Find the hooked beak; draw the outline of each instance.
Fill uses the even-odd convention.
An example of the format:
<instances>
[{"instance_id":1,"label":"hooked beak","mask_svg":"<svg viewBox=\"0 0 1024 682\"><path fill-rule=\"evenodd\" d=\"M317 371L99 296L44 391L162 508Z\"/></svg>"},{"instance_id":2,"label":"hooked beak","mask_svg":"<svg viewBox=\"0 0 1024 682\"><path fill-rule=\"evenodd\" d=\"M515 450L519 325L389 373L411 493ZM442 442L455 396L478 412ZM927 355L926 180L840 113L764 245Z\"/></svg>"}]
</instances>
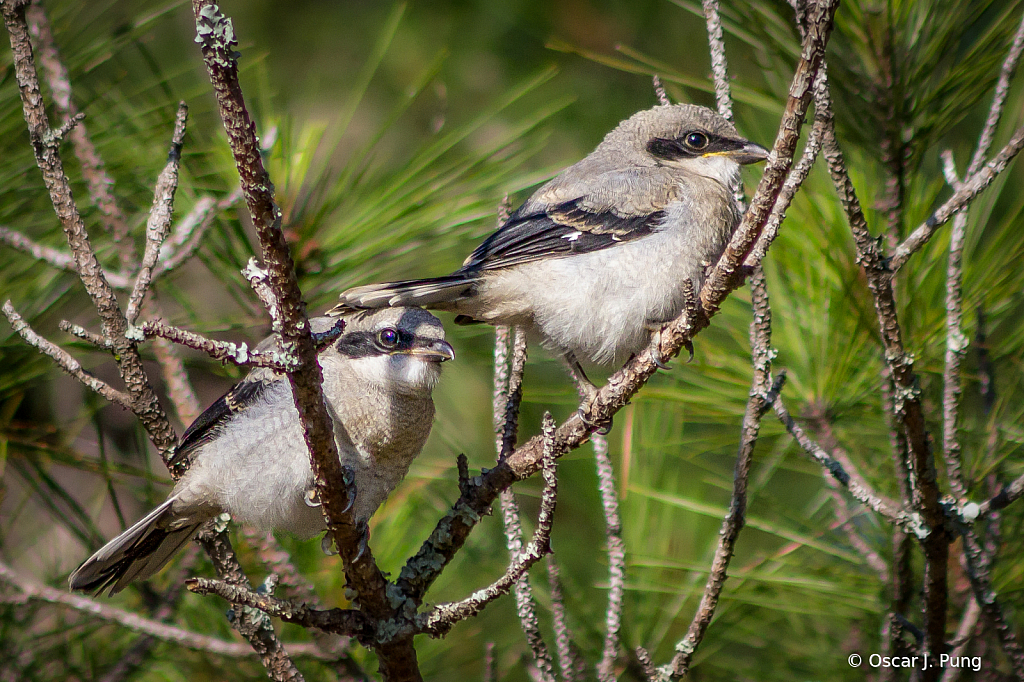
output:
<instances>
[{"instance_id":1,"label":"hooked beak","mask_svg":"<svg viewBox=\"0 0 1024 682\"><path fill-rule=\"evenodd\" d=\"M424 345L417 345L411 348L406 352L410 355L419 357L429 362L435 362L439 363L448 360L452 360L456 357L453 347L447 342L443 340L437 340Z\"/></svg>"},{"instance_id":2,"label":"hooked beak","mask_svg":"<svg viewBox=\"0 0 1024 682\"><path fill-rule=\"evenodd\" d=\"M720 155L730 158L738 163L743 165L755 163L766 160L768 158L770 151L764 147L756 143L747 141L743 146L737 149L727 151L719 152Z\"/></svg>"}]
</instances>

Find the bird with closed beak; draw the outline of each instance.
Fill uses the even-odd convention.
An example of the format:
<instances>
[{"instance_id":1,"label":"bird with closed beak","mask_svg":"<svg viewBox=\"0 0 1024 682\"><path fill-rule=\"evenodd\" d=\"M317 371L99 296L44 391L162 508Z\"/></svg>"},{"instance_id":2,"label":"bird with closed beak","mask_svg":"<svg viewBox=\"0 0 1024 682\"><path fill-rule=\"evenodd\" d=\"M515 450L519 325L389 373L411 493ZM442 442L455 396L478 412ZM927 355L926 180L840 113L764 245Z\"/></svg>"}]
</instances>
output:
<instances>
[{"instance_id":1,"label":"bird with closed beak","mask_svg":"<svg viewBox=\"0 0 1024 682\"><path fill-rule=\"evenodd\" d=\"M235 521L264 529L282 529L306 538L326 529L316 494L308 451L287 377L267 368L257 368L208 409L185 431L171 463L188 462L189 466L165 502L90 557L68 579L72 590L118 593L131 582L151 577L194 535L203 523L227 511ZM432 392L440 377L440 363L455 357L438 318L418 308L395 308L345 315L343 333L319 353L325 395L341 463L354 474L354 518L363 525L405 475L427 439L434 416ZM322 317L309 320L315 334L334 327L336 319ZM280 339L272 336L260 345L261 350L273 349Z\"/></svg>"},{"instance_id":2,"label":"bird with closed beak","mask_svg":"<svg viewBox=\"0 0 1024 682\"><path fill-rule=\"evenodd\" d=\"M449 276L360 286L341 293L339 305L327 314L395 306L416 306L457 313L456 323L480 322L521 327L563 358L590 390L597 390L587 380L579 361L617 367L644 348L665 323L677 317L685 307L687 279L698 294L710 267L718 260L740 220L740 207L732 192L742 165L766 160L768 149L742 138L728 120L705 107L677 103L639 112L619 124L590 154L543 185L468 257L461 268Z\"/></svg>"}]
</instances>

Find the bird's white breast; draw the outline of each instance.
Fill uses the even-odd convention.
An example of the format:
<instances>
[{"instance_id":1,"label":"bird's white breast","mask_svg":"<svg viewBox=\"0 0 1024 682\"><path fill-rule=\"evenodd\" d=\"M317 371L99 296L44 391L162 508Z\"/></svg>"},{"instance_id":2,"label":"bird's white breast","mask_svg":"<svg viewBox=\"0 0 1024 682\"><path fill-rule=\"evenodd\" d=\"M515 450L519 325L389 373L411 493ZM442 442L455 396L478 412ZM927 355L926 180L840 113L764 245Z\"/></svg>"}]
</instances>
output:
<instances>
[{"instance_id":1,"label":"bird's white breast","mask_svg":"<svg viewBox=\"0 0 1024 682\"><path fill-rule=\"evenodd\" d=\"M473 313L486 321L523 325L541 337L545 345L558 352L572 351L579 359L605 365L619 364L644 348L650 338L650 326L676 318L684 306L683 282L688 278L699 292L708 267L720 256L735 225L731 211L732 197L720 182L705 180L685 186L682 198L666 206L666 216L655 234L593 252L540 260L490 273L482 281ZM713 161L706 165L712 172L726 167Z\"/></svg>"},{"instance_id":2,"label":"bird's white breast","mask_svg":"<svg viewBox=\"0 0 1024 682\"><path fill-rule=\"evenodd\" d=\"M184 492L181 501L183 505L205 504L229 511L236 521L263 529L284 529L303 537L310 537L325 527L320 510L305 504L304 495L312 482L312 472L297 413L289 395L272 409L248 409L236 416L233 424L210 443L204 446L186 475L176 487ZM286 383L270 390L290 390Z\"/></svg>"}]
</instances>

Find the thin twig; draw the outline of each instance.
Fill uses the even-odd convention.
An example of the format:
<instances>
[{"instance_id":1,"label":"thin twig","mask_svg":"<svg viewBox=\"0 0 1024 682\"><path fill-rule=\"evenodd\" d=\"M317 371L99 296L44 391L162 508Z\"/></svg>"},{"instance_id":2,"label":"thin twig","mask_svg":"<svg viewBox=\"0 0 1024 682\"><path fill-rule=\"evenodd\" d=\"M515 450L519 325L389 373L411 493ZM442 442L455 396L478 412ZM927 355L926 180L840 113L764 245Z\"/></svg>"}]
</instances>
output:
<instances>
[{"instance_id":1,"label":"thin twig","mask_svg":"<svg viewBox=\"0 0 1024 682\"><path fill-rule=\"evenodd\" d=\"M897 272L909 259L929 241L936 231L957 213L967 207L1001 173L1024 147L1024 127L1019 127L1011 138L992 160L981 168L978 172L965 178L958 190L902 242L897 246L888 262L888 269L893 273Z\"/></svg>"},{"instance_id":2,"label":"thin twig","mask_svg":"<svg viewBox=\"0 0 1024 682\"><path fill-rule=\"evenodd\" d=\"M3 306L3 311L12 327L26 342L54 360L61 369L109 401L129 410L133 408L131 397L85 371L79 362L60 347L37 334L14 309L9 299Z\"/></svg>"},{"instance_id":3,"label":"thin twig","mask_svg":"<svg viewBox=\"0 0 1024 682\"><path fill-rule=\"evenodd\" d=\"M889 582L890 578L888 565L882 557L865 539L858 530L854 521L845 497L839 490L839 483L830 477L825 480L829 484L836 517L836 527L841 528L845 534L849 543L863 558L865 562L878 576L880 583L885 584Z\"/></svg>"},{"instance_id":4,"label":"thin twig","mask_svg":"<svg viewBox=\"0 0 1024 682\"><path fill-rule=\"evenodd\" d=\"M495 682L497 681L495 666L494 654L495 642L487 642L485 646L484 667L483 682Z\"/></svg>"},{"instance_id":5,"label":"thin twig","mask_svg":"<svg viewBox=\"0 0 1024 682\"><path fill-rule=\"evenodd\" d=\"M946 319L947 334L943 380L943 448L951 491L959 500L965 499L968 492L961 469L961 445L957 430L962 389L961 363L969 343L962 329L963 305L962 281L963 277L962 258L966 234L968 211L966 206L955 218L951 232L947 270ZM1000 119L1012 76L1015 71L1024 46L1024 20L1023 18L1002 66L987 119L965 176L969 178L979 171L989 150ZM948 182L955 191L960 188L951 155L944 157L944 167Z\"/></svg>"},{"instance_id":6,"label":"thin twig","mask_svg":"<svg viewBox=\"0 0 1024 682\"><path fill-rule=\"evenodd\" d=\"M254 653L252 648L245 644L228 642L160 622L86 597L32 582L20 576L4 563L0 561L0 580L16 588L20 599L43 601L71 608L99 619L115 623L136 632L141 633L194 650L230 657L247 657ZM291 644L290 648L295 655L320 658L321 654L316 648L306 644Z\"/></svg>"},{"instance_id":7,"label":"thin twig","mask_svg":"<svg viewBox=\"0 0 1024 682\"><path fill-rule=\"evenodd\" d=\"M39 244L19 232L5 226L0 226L0 242L29 255L58 269L77 274L77 266L74 257L57 249ZM107 273L108 280L113 287L120 289L126 289L130 287L132 281L126 276L115 273Z\"/></svg>"},{"instance_id":8,"label":"thin twig","mask_svg":"<svg viewBox=\"0 0 1024 682\"><path fill-rule=\"evenodd\" d=\"M572 650L572 639L566 617L566 612L558 565L553 550L546 557L546 565L551 603L552 621L555 638L556 650L561 678L566 682L574 682L576 678Z\"/></svg>"},{"instance_id":9,"label":"thin twig","mask_svg":"<svg viewBox=\"0 0 1024 682\"><path fill-rule=\"evenodd\" d=\"M161 247L169 232L173 209L173 204L178 182L178 174L188 113L188 109L184 102L179 102L174 130L167 163L158 177L154 191L154 198L147 222L146 235L146 245L142 262L133 288L125 315L129 325L133 325L137 319L151 282L154 268L157 263Z\"/></svg>"},{"instance_id":10,"label":"thin twig","mask_svg":"<svg viewBox=\"0 0 1024 682\"><path fill-rule=\"evenodd\" d=\"M990 562L973 530L965 526L961 531L968 575L974 595L984 614L996 631L1004 652L1009 660L1015 676L1019 682L1024 682L1024 651L1017 639L1015 629L1007 620L990 580Z\"/></svg>"},{"instance_id":11,"label":"thin twig","mask_svg":"<svg viewBox=\"0 0 1024 682\"><path fill-rule=\"evenodd\" d=\"M607 439L602 435L595 433L591 437L598 477L598 489L600 494L605 522L606 551L608 558L609 588L605 619L605 631L601 659L597 666L597 677L603 682L615 682L615 665L619 650L619 632L621 624L625 577L625 547L622 535L622 525L618 510L614 470L609 456Z\"/></svg>"},{"instance_id":12,"label":"thin twig","mask_svg":"<svg viewBox=\"0 0 1024 682\"><path fill-rule=\"evenodd\" d=\"M508 328L500 327L495 330L493 409L495 418L496 446L499 462L503 461L514 448L516 443L519 413L522 395L522 382L527 356L527 343L525 329L516 328L513 336ZM542 676L553 679L553 665L550 654L541 634L529 577L524 569L514 584L515 596L520 623ZM505 489L499 497L507 546L511 560L509 571L522 562L524 555L522 530L518 505L511 489ZM497 591L488 602L502 593ZM511 358L511 368L507 367Z\"/></svg>"},{"instance_id":13,"label":"thin twig","mask_svg":"<svg viewBox=\"0 0 1024 682\"><path fill-rule=\"evenodd\" d=\"M971 595L954 637L954 647L950 654L950 658L956 660L965 655L982 612L977 600ZM959 666L950 666L944 670L940 682L956 682L960 678L963 668Z\"/></svg>"},{"instance_id":14,"label":"thin twig","mask_svg":"<svg viewBox=\"0 0 1024 682\"><path fill-rule=\"evenodd\" d=\"M541 496L540 509L533 537L527 546L514 555L504 575L487 587L458 602L438 605L428 612L417 617L416 622L419 631L437 635L445 634L455 623L478 614L488 604L508 592L525 578L527 571L550 551L550 536L557 499L557 475L555 461L551 447L551 440L556 425L550 414L545 414L543 431L548 443L543 470L544 486ZM546 680L554 681L553 665L546 648L541 641L542 652L538 652L528 630L528 640L534 650L535 662ZM532 629L536 627L536 613L532 615Z\"/></svg>"},{"instance_id":15,"label":"thin twig","mask_svg":"<svg viewBox=\"0 0 1024 682\"><path fill-rule=\"evenodd\" d=\"M774 409L779 419L804 451L827 471L832 478L849 491L854 498L880 515L890 523L909 533L919 536L926 536L928 531L920 525L920 519L902 509L895 503L878 494L859 476L854 477L834 458L812 439L805 432L794 420L785 406L785 402L780 398L774 402Z\"/></svg>"},{"instance_id":16,"label":"thin twig","mask_svg":"<svg viewBox=\"0 0 1024 682\"><path fill-rule=\"evenodd\" d=\"M103 336L87 330L79 325L70 322L66 320L62 320L58 325L59 329L76 337L92 345L101 350L108 351L112 350L113 346L110 341Z\"/></svg>"},{"instance_id":17,"label":"thin twig","mask_svg":"<svg viewBox=\"0 0 1024 682\"><path fill-rule=\"evenodd\" d=\"M889 583L890 577L888 565L878 552L866 541L855 525L846 497L840 491L840 484L830 475L825 480L830 487L837 520L836 527L842 528L851 544L878 575L881 583ZM817 409L810 417L818 436L822 448L829 452L831 456L849 475L853 479L864 481L858 469L851 459L840 447L832 429L832 425L825 410Z\"/></svg>"},{"instance_id":18,"label":"thin twig","mask_svg":"<svg viewBox=\"0 0 1024 682\"><path fill-rule=\"evenodd\" d=\"M215 360L229 361L239 366L254 367L265 367L281 372L287 371L291 366L282 361L280 351L251 349L244 343L238 344L210 339L196 333L165 324L160 318L143 322L138 328L146 338L159 337L205 353Z\"/></svg>"},{"instance_id":19,"label":"thin twig","mask_svg":"<svg viewBox=\"0 0 1024 682\"><path fill-rule=\"evenodd\" d=\"M1017 68L1024 46L1024 16L1018 28L1002 66L993 95L993 100L981 135L974 155L966 173L964 177L971 177L979 171L992 144L998 124L1001 118L1004 104L1009 91L1011 80Z\"/></svg>"},{"instance_id":20,"label":"thin twig","mask_svg":"<svg viewBox=\"0 0 1024 682\"><path fill-rule=\"evenodd\" d=\"M153 276L154 280L165 274L174 270L192 257L217 216L238 202L242 197L242 188L237 188L216 203L212 197L202 197L193 208L175 227L172 234L165 242L160 252L159 261Z\"/></svg>"},{"instance_id":21,"label":"thin twig","mask_svg":"<svg viewBox=\"0 0 1024 682\"><path fill-rule=\"evenodd\" d=\"M672 104L663 85L660 78L656 73L652 77L652 83L659 105L665 106Z\"/></svg>"},{"instance_id":22,"label":"thin twig","mask_svg":"<svg viewBox=\"0 0 1024 682\"><path fill-rule=\"evenodd\" d=\"M750 280L753 303L753 318L750 328L751 351L754 373L742 427L740 443L734 474L733 493L729 509L722 522L718 544L701 601L684 639L677 643L672 661L658 670L659 680L678 680L687 675L693 655L703 639L714 615L724 585L737 538L745 523L745 516L749 473L763 415L779 397L786 376L782 372L773 383L771 375L771 365L774 354L771 348L771 311L763 274L758 267Z\"/></svg>"},{"instance_id":23,"label":"thin twig","mask_svg":"<svg viewBox=\"0 0 1024 682\"><path fill-rule=\"evenodd\" d=\"M1024 475L1022 475L1010 483L1003 486L999 493L979 505L979 518L982 518L994 511L1003 509L1016 500L1024 496Z\"/></svg>"},{"instance_id":24,"label":"thin twig","mask_svg":"<svg viewBox=\"0 0 1024 682\"><path fill-rule=\"evenodd\" d=\"M88 189L88 194L103 216L104 226L116 242L120 242L128 233L127 221L121 211L111 190L114 183L89 136L85 125L81 124L70 134L73 150L81 165ZM26 13L30 33L33 38L57 112L65 119L72 119L79 114L73 99L69 73L60 57L47 16L39 2L31 4ZM131 249L130 244L123 254L122 266L131 265Z\"/></svg>"},{"instance_id":25,"label":"thin twig","mask_svg":"<svg viewBox=\"0 0 1024 682\"><path fill-rule=\"evenodd\" d=\"M323 610L310 607L303 603L297 603L256 592L244 586L230 583L225 581L196 577L184 581L188 590L198 594L215 594L234 604L238 604L255 609L288 622L347 636L368 636L366 615L357 610L330 609Z\"/></svg>"},{"instance_id":26,"label":"thin twig","mask_svg":"<svg viewBox=\"0 0 1024 682\"><path fill-rule=\"evenodd\" d=\"M517 440L519 415L522 396L523 377L528 350L526 332L521 328L516 328L513 336L510 354L508 348L508 331L505 330L504 338L496 331L494 392L496 398L504 398L501 405L495 404L495 414L501 413L501 421L495 425L498 435L497 445L499 461L505 458L514 450ZM511 358L511 369L500 370L498 364L501 355ZM498 384L503 378L505 381L504 385Z\"/></svg>"},{"instance_id":27,"label":"thin twig","mask_svg":"<svg viewBox=\"0 0 1024 682\"><path fill-rule=\"evenodd\" d=\"M702 0L702 7L705 15L713 79L715 86L715 97L719 115L720 114L730 122L734 120L723 32L718 0Z\"/></svg>"}]
</instances>

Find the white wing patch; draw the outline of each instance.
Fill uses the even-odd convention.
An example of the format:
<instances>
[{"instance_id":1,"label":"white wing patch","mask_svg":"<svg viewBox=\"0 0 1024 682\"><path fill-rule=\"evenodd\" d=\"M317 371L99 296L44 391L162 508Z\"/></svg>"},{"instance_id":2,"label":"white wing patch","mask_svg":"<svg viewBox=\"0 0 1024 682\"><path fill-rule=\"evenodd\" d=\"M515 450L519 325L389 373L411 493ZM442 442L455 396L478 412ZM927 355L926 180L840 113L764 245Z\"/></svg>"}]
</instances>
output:
<instances>
[{"instance_id":1,"label":"white wing patch","mask_svg":"<svg viewBox=\"0 0 1024 682\"><path fill-rule=\"evenodd\" d=\"M582 236L582 232L577 231L573 233L560 237L567 240L570 242L574 242Z\"/></svg>"}]
</instances>

